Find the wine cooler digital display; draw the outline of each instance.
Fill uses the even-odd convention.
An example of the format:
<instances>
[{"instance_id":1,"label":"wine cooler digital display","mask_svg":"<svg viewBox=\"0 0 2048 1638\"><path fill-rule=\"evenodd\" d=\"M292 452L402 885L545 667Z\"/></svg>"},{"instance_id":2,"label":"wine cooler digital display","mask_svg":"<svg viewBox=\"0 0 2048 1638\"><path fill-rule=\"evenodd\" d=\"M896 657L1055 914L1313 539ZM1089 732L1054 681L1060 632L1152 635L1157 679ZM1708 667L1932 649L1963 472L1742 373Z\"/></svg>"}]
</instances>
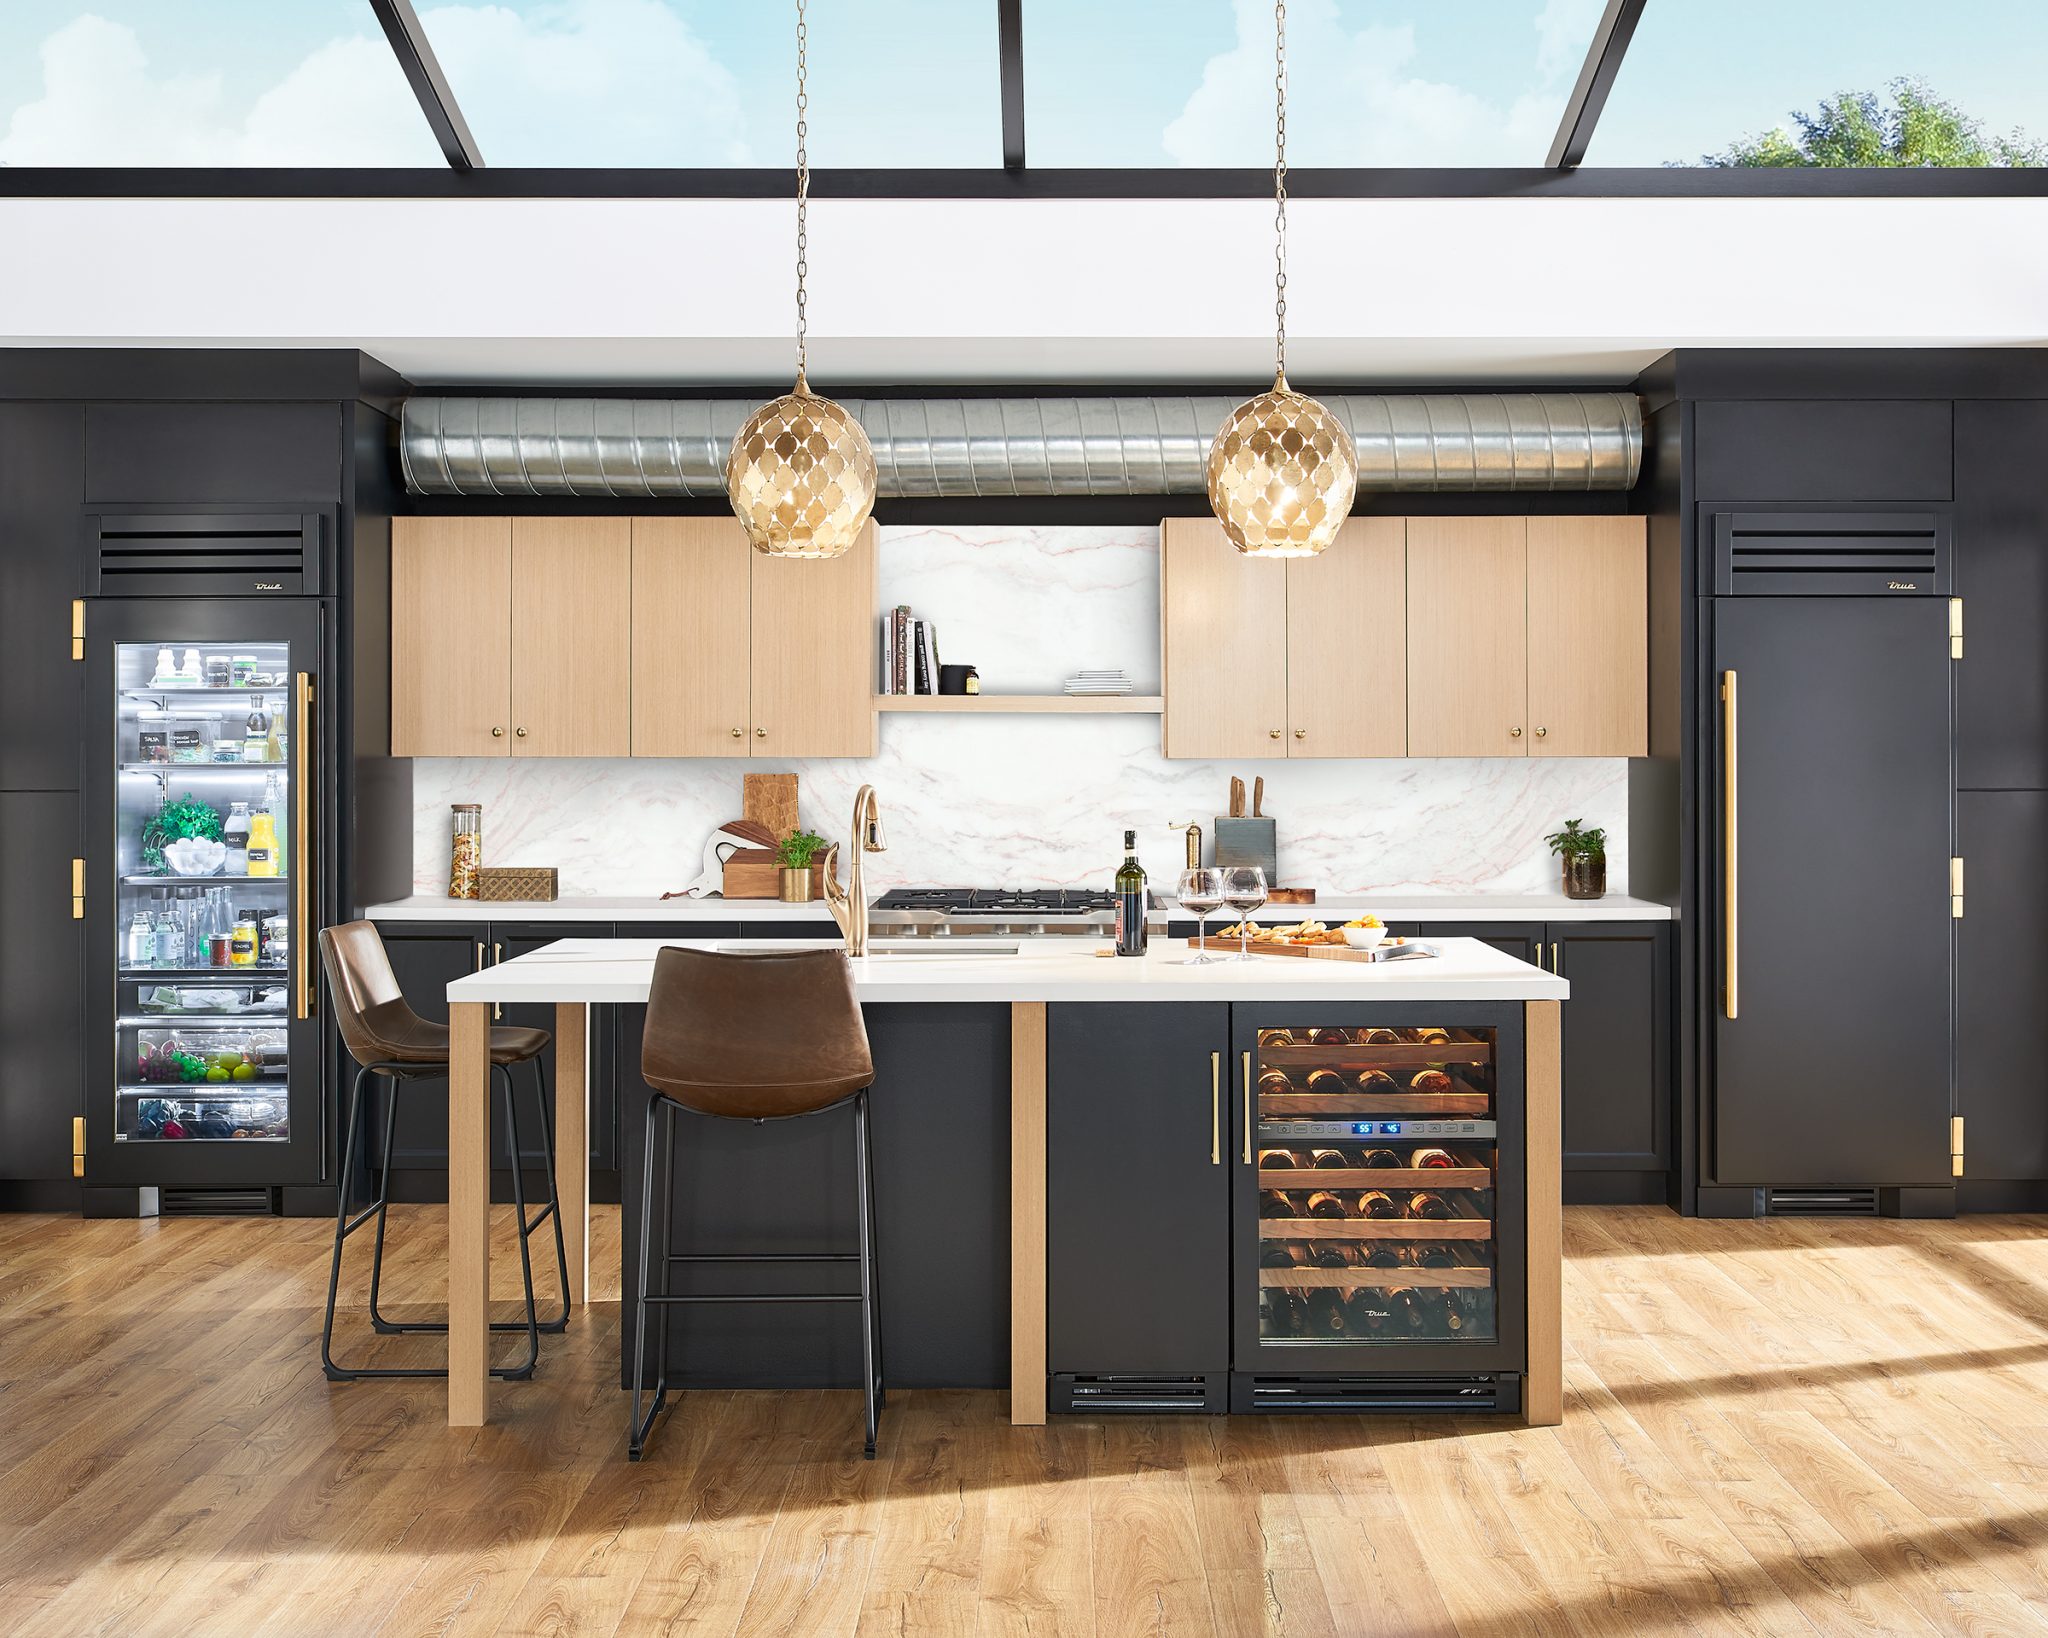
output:
<instances>
[{"instance_id":1,"label":"wine cooler digital display","mask_svg":"<svg viewBox=\"0 0 2048 1638\"><path fill-rule=\"evenodd\" d=\"M1497 1335L1495 1040L1491 1028L1260 1029L1256 1049L1260 1341L1279 1345L1493 1341Z\"/></svg>"}]
</instances>

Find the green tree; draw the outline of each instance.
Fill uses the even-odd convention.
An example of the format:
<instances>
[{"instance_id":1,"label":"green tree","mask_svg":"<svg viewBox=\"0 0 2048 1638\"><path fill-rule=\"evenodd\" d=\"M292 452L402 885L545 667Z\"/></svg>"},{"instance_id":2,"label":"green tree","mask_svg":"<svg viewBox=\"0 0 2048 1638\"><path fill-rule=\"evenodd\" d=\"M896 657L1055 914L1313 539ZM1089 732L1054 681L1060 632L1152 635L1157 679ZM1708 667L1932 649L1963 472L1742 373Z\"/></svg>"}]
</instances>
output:
<instances>
[{"instance_id":1,"label":"green tree","mask_svg":"<svg viewBox=\"0 0 2048 1638\"><path fill-rule=\"evenodd\" d=\"M1889 100L1876 91L1846 91L1820 102L1817 113L1794 112L1797 137L1780 127L1736 143L1722 153L1705 155L1700 163L1713 167L1926 167L1937 168L2028 167L2048 164L2048 143L2032 139L2020 130L1986 136L1978 123L1917 78L1903 77L1889 82Z\"/></svg>"}]
</instances>

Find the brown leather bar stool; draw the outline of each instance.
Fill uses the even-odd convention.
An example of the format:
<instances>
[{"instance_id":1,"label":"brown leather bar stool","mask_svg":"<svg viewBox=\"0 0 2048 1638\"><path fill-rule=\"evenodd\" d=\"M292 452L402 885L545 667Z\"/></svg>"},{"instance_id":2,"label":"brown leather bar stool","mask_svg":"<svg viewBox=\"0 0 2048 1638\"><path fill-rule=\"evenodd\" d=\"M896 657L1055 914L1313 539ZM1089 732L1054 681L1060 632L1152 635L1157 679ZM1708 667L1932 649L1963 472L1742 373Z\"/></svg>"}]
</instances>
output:
<instances>
[{"instance_id":1,"label":"brown leather bar stool","mask_svg":"<svg viewBox=\"0 0 2048 1638\"><path fill-rule=\"evenodd\" d=\"M870 1049L847 958L837 949L735 955L666 947L658 953L650 990L643 1045L642 1076L655 1091L645 1115L629 1458L638 1461L667 1395L667 1317L663 1314L656 1354L653 1402L642 1418L641 1403L647 1376L648 1308L687 1303L860 1303L864 1346L865 1456L875 1457L879 1414L884 1402L867 1089L875 1079ZM855 1125L859 1252L677 1255L672 1250L674 1128L680 1111L757 1123L817 1114L851 1101ZM861 1265L858 1294L671 1294L670 1271L676 1263L854 1263ZM657 1119L664 1122L664 1211L658 1230L653 1219ZM650 1291L651 1247L660 1233L660 1292Z\"/></svg>"},{"instance_id":2,"label":"brown leather bar stool","mask_svg":"<svg viewBox=\"0 0 2048 1638\"><path fill-rule=\"evenodd\" d=\"M320 930L319 942L338 1027L357 1066L343 1141L339 1202L322 1341L323 1366L330 1381L372 1377L446 1377L446 1368L343 1367L332 1358L332 1337L343 1248L346 1238L374 1217L376 1225L369 1302L372 1327L381 1334L446 1333L447 1322L385 1320L378 1308L396 1114L401 1088L415 1081L448 1078L451 1052L449 1027L420 1018L405 1000L376 927L364 920ZM503 1091L525 1301L525 1320L492 1323L493 1331L525 1331L529 1342L521 1364L494 1368L491 1375L508 1379L530 1378L538 1359L540 1333L565 1331L570 1308L566 1253L554 1178L554 1141L542 1052L552 1041L547 1030L496 1026L489 1031L491 1077ZM531 1220L526 1215L522 1157L511 1065L532 1063L547 1166L547 1202ZM364 1082L376 1075L392 1081L385 1116L375 1199L352 1219L349 1212L356 1153L365 1136ZM552 1218L562 1299L560 1314L544 1322L538 1318L529 1244L530 1235Z\"/></svg>"}]
</instances>

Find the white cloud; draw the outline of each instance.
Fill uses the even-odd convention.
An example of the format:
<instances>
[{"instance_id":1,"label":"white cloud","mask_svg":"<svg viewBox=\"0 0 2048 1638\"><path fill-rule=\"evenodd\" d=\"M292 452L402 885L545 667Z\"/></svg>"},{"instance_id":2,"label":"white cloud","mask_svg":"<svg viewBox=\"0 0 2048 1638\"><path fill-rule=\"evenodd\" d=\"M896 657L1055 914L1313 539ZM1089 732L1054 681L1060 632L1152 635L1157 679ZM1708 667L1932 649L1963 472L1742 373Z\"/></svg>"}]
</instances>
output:
<instances>
[{"instance_id":1,"label":"white cloud","mask_svg":"<svg viewBox=\"0 0 2048 1638\"><path fill-rule=\"evenodd\" d=\"M135 30L87 13L57 30L42 43L42 95L16 108L0 136L0 163L16 165L434 165L441 158L416 103L381 33L332 39L312 51L273 86L231 96L218 75L153 75ZM732 76L661 0L567 0L526 15L502 5L455 5L429 9L422 17L443 69L490 164L747 164L739 96Z\"/></svg>"},{"instance_id":2,"label":"white cloud","mask_svg":"<svg viewBox=\"0 0 2048 1638\"><path fill-rule=\"evenodd\" d=\"M1535 22L1536 48L1531 85L1507 103L1496 102L1452 83L1410 72L1418 50L1413 25L1376 23L1349 31L1332 0L1295 0L1288 17L1289 151L1293 163L1374 166L1486 164L1539 164L1561 108L1564 84L1576 73L1601 0L1548 0ZM1163 134L1165 150L1179 164L1200 166L1267 164L1272 151L1273 93L1272 11L1262 0L1235 0L1235 44L1207 61L1201 82Z\"/></svg>"}]
</instances>

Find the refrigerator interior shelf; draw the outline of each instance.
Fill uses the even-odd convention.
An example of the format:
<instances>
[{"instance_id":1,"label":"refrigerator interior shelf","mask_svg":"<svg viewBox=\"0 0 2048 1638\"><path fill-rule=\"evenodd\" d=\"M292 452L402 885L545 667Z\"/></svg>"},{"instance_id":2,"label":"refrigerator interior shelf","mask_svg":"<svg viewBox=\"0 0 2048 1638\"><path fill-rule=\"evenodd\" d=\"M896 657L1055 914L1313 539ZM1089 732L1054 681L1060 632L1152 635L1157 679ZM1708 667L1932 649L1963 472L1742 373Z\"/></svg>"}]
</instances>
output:
<instances>
[{"instance_id":1,"label":"refrigerator interior shelf","mask_svg":"<svg viewBox=\"0 0 2048 1638\"><path fill-rule=\"evenodd\" d=\"M242 984L284 982L288 969L280 963L223 967L169 968L149 966L121 966L118 970L122 979L145 979L182 983L205 980L212 980Z\"/></svg>"},{"instance_id":2,"label":"refrigerator interior shelf","mask_svg":"<svg viewBox=\"0 0 2048 1638\"><path fill-rule=\"evenodd\" d=\"M258 886L288 882L288 875L260 876L216 874L207 876L183 876L179 875L138 873L121 876L122 883L134 885L206 885L215 886L253 884Z\"/></svg>"},{"instance_id":3,"label":"refrigerator interior shelf","mask_svg":"<svg viewBox=\"0 0 2048 1638\"><path fill-rule=\"evenodd\" d=\"M289 684L283 680L266 683L215 688L207 687L158 687L146 685L123 687L119 692L122 700L210 700L235 701L255 696L273 696L288 690Z\"/></svg>"},{"instance_id":4,"label":"refrigerator interior shelf","mask_svg":"<svg viewBox=\"0 0 2048 1638\"><path fill-rule=\"evenodd\" d=\"M170 777L202 772L260 774L267 775L287 770L291 764L285 761L224 761L205 760L178 762L132 761L118 764L120 773Z\"/></svg>"},{"instance_id":5,"label":"refrigerator interior shelf","mask_svg":"<svg viewBox=\"0 0 2048 1638\"><path fill-rule=\"evenodd\" d=\"M1390 1269L1367 1267L1322 1268L1318 1267L1260 1268L1260 1285L1298 1288L1327 1287L1382 1289L1490 1289L1494 1283L1494 1269L1482 1265L1435 1268L1409 1267Z\"/></svg>"},{"instance_id":6,"label":"refrigerator interior shelf","mask_svg":"<svg viewBox=\"0 0 2048 1638\"><path fill-rule=\"evenodd\" d=\"M124 1098L156 1098L174 1102L194 1102L217 1103L260 1098L274 1103L287 1085L288 1075L281 1069L274 1073L266 1071L251 1080L218 1082L170 1082L118 1085L115 1090L118 1096Z\"/></svg>"},{"instance_id":7,"label":"refrigerator interior shelf","mask_svg":"<svg viewBox=\"0 0 2048 1638\"><path fill-rule=\"evenodd\" d=\"M117 1027L125 1028L138 1027L151 1028L177 1026L230 1030L275 1029L286 1020L282 1004L274 1007L233 1012L168 1012L127 1015L116 1018Z\"/></svg>"}]
</instances>

